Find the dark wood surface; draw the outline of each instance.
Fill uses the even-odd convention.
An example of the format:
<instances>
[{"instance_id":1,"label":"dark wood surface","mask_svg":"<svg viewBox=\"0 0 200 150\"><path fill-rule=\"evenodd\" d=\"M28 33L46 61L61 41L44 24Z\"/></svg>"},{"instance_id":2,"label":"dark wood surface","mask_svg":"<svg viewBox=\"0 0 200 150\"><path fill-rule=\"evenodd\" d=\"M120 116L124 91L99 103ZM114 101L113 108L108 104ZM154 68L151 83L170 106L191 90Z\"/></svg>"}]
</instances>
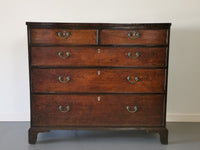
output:
<instances>
[{"instance_id":1,"label":"dark wood surface","mask_svg":"<svg viewBox=\"0 0 200 150\"><path fill-rule=\"evenodd\" d=\"M122 66L144 67L161 67L165 66L166 48L144 48L138 47L140 48L126 47L33 47L31 48L32 66L83 66L81 67L88 66L119 66L124 67ZM139 57L134 59L128 56L128 53L132 53L132 57L136 57L136 52L139 52ZM57 53L62 52L64 58L60 57ZM66 52L70 53L69 57L67 57Z\"/></svg>"},{"instance_id":2,"label":"dark wood surface","mask_svg":"<svg viewBox=\"0 0 200 150\"><path fill-rule=\"evenodd\" d=\"M112 131L132 131L145 131L148 133L158 133L160 136L160 142L163 144L168 144L168 131L166 127L152 126L144 126L146 127L140 126L39 126L41 127L37 126L36 127L32 126L29 130L29 144L35 144L36 142L38 133L43 132L48 132L51 130L98 130L103 131L107 130Z\"/></svg>"},{"instance_id":3,"label":"dark wood surface","mask_svg":"<svg viewBox=\"0 0 200 150\"><path fill-rule=\"evenodd\" d=\"M41 69L33 68L32 71L32 84L33 92L107 92L105 93L112 92L163 92L164 88L165 70L161 69ZM70 81L66 83L62 83L58 80L59 76L63 76L65 81L66 76L70 76ZM135 76L139 77L139 81L135 83L131 83L127 80L127 76L131 76L131 81L135 81ZM98 75L98 71L100 71L100 75Z\"/></svg>"},{"instance_id":4,"label":"dark wood surface","mask_svg":"<svg viewBox=\"0 0 200 150\"><path fill-rule=\"evenodd\" d=\"M167 83L168 67L169 41L170 23L115 24L101 23L55 23L33 22L27 22L28 36L30 84L31 114L31 126L29 132L29 143L34 144L37 139L38 132L46 132L50 130L74 129L76 130L81 129L126 130L142 130L159 133L162 144L168 144L168 132L165 126L166 122ZM61 105L65 106L70 104L71 108L70 112L66 113L58 112L58 106ZM139 31L141 35L138 39L131 39L127 36L130 31ZM139 110L135 113L131 114L123 107L128 104L132 109L136 103ZM67 83L59 83L58 76L60 75L65 76L70 75L71 80ZM66 39L61 39L57 34L61 31L70 31L71 35ZM70 50L70 57L66 59L62 59L57 54L61 51L65 53ZM134 55L136 51L141 54L139 58L135 59L130 59L127 55L129 51ZM133 82L136 75L141 79L135 84L129 83L126 78L129 74ZM101 96L101 101L97 101L97 96ZM99 69L101 71L100 75L96 74ZM112 114L113 110L118 115ZM99 54L97 49L101 49ZM80 113L76 115L75 111ZM99 115L101 118L95 117ZM107 115L111 120L107 119ZM139 116L133 117L137 114Z\"/></svg>"},{"instance_id":5,"label":"dark wood surface","mask_svg":"<svg viewBox=\"0 0 200 150\"><path fill-rule=\"evenodd\" d=\"M43 44L41 43L50 44L96 44L96 30L77 30L61 29L31 29L31 42L36 44L37 43ZM58 32L62 32L64 31L69 32L71 33L69 37L67 39L63 39L58 36Z\"/></svg>"},{"instance_id":6,"label":"dark wood surface","mask_svg":"<svg viewBox=\"0 0 200 150\"><path fill-rule=\"evenodd\" d=\"M48 29L46 28L50 29L54 28L61 29L69 28L70 29L156 29L154 30L161 29L169 29L171 25L171 23L73 23L49 22L26 22L26 23L31 29L33 28L40 29L38 28Z\"/></svg>"},{"instance_id":7,"label":"dark wood surface","mask_svg":"<svg viewBox=\"0 0 200 150\"><path fill-rule=\"evenodd\" d=\"M102 30L101 35L101 43L104 44L167 44L167 30ZM129 32L135 32L133 31L138 32L142 35L136 39L131 39L128 35Z\"/></svg>"},{"instance_id":8,"label":"dark wood surface","mask_svg":"<svg viewBox=\"0 0 200 150\"><path fill-rule=\"evenodd\" d=\"M84 125L85 126L121 126L119 125L128 126L153 126L161 126L163 123L163 95L138 95L130 94L126 95L122 94L120 95L33 95L32 109L33 117L32 124L35 126L66 126L64 125L80 126ZM64 111L66 106L70 106L70 112L62 112L57 108L62 105ZM136 105L139 110L134 113L130 113L125 107L130 106L132 111ZM100 96L100 101L98 101L98 96Z\"/></svg>"}]
</instances>

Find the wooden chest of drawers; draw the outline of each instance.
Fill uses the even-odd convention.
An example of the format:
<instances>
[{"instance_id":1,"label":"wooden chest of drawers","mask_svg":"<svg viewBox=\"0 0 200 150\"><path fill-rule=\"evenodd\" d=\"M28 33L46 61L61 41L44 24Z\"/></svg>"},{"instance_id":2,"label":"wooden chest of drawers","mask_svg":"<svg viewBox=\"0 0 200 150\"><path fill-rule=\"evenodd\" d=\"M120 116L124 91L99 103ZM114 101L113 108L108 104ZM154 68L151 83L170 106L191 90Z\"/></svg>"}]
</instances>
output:
<instances>
[{"instance_id":1,"label":"wooden chest of drawers","mask_svg":"<svg viewBox=\"0 0 200 150\"><path fill-rule=\"evenodd\" d=\"M146 130L144 131L159 133L160 137L161 143L168 144L168 131L166 128L166 112L167 90L168 61L169 43L170 23L154 24L100 24L78 23L39 23L27 22L28 32L29 65L30 79L31 119L31 126L29 130L29 143L34 144L37 139L38 132L46 132L50 130L61 130L65 129L82 130L88 129L99 130L97 129L106 130Z\"/></svg>"}]
</instances>

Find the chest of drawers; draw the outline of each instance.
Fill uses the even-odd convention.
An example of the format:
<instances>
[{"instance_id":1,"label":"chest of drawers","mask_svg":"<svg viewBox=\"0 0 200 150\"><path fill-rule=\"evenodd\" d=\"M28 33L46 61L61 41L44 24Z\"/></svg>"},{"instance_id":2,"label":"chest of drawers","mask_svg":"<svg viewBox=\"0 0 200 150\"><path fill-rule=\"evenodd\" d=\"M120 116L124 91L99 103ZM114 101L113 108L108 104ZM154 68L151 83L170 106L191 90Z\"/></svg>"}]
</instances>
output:
<instances>
[{"instance_id":1,"label":"chest of drawers","mask_svg":"<svg viewBox=\"0 0 200 150\"><path fill-rule=\"evenodd\" d=\"M112 130L144 130L148 132L152 132L159 133L160 137L161 143L168 144L168 131L166 128L166 113L168 61L170 23L155 24L109 24L75 23L39 23L27 22L28 34L29 63L30 85L31 123L29 131L29 143L34 144L37 139L38 132L46 132L50 130Z\"/></svg>"}]
</instances>

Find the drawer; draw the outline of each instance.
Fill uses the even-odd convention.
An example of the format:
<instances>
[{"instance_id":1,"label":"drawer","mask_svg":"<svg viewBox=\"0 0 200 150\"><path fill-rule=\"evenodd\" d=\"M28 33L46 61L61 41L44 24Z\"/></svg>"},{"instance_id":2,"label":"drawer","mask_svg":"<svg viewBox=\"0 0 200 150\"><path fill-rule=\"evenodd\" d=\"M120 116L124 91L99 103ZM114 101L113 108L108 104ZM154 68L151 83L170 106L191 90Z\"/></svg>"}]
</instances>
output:
<instances>
[{"instance_id":1,"label":"drawer","mask_svg":"<svg viewBox=\"0 0 200 150\"><path fill-rule=\"evenodd\" d=\"M163 95L136 95L132 94L102 95L87 95L81 94L83 95L33 95L32 98L32 114L32 125L35 126L67 126L65 125L74 126L122 126L157 126L161 126L163 123L163 116L164 104Z\"/></svg>"},{"instance_id":2,"label":"drawer","mask_svg":"<svg viewBox=\"0 0 200 150\"><path fill-rule=\"evenodd\" d=\"M87 47L32 47L31 50L31 55L32 65L35 66L134 66L161 67L165 66L166 48L138 48L140 47L135 48L129 47L131 48L123 47Z\"/></svg>"},{"instance_id":3,"label":"drawer","mask_svg":"<svg viewBox=\"0 0 200 150\"><path fill-rule=\"evenodd\" d=\"M130 44L143 45L147 44L152 45L159 44L157 45L167 44L167 30L102 30L101 35L101 44L117 44L115 45L122 44Z\"/></svg>"},{"instance_id":4,"label":"drawer","mask_svg":"<svg viewBox=\"0 0 200 150\"><path fill-rule=\"evenodd\" d=\"M164 88L165 70L163 69L117 69L113 68L109 69L55 69L41 69L33 68L31 76L32 76L32 91L35 92L92 92L90 93L97 92L163 92Z\"/></svg>"},{"instance_id":5,"label":"drawer","mask_svg":"<svg viewBox=\"0 0 200 150\"><path fill-rule=\"evenodd\" d=\"M96 30L80 30L56 29L31 29L31 42L34 44L96 44Z\"/></svg>"}]
</instances>

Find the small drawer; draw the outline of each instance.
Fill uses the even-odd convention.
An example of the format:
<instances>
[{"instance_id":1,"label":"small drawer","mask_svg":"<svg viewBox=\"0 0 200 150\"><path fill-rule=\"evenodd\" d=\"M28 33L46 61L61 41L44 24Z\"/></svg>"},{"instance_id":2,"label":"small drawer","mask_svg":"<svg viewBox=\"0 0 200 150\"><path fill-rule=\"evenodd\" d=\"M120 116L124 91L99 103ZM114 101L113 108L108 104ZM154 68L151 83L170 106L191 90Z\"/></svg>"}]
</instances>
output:
<instances>
[{"instance_id":1,"label":"small drawer","mask_svg":"<svg viewBox=\"0 0 200 150\"><path fill-rule=\"evenodd\" d=\"M96 69L74 69L76 68L70 69L43 69L33 68L31 76L32 76L32 88L33 92L48 92L52 93L57 92L91 92L89 93L103 92L107 93L112 92L164 92L164 88L165 70L163 69L114 69L116 68L108 69L102 69L104 68Z\"/></svg>"},{"instance_id":2,"label":"small drawer","mask_svg":"<svg viewBox=\"0 0 200 150\"><path fill-rule=\"evenodd\" d=\"M162 67L166 65L165 63L166 53L166 48L137 48L129 47L131 48L123 47L69 47L32 47L31 50L31 54L32 66L114 66L118 67L116 66L124 67L122 66L141 67Z\"/></svg>"},{"instance_id":3,"label":"small drawer","mask_svg":"<svg viewBox=\"0 0 200 150\"><path fill-rule=\"evenodd\" d=\"M31 29L31 43L36 44L96 44L96 30L82 30L56 29Z\"/></svg>"},{"instance_id":4,"label":"small drawer","mask_svg":"<svg viewBox=\"0 0 200 150\"><path fill-rule=\"evenodd\" d=\"M32 114L32 125L35 126L84 126L153 126L159 126L163 125L164 120L163 118L164 100L164 95L156 95L122 94L112 95L114 94L87 95L89 94L73 95L75 94L70 95L33 95L32 98Z\"/></svg>"},{"instance_id":5,"label":"small drawer","mask_svg":"<svg viewBox=\"0 0 200 150\"><path fill-rule=\"evenodd\" d=\"M167 30L102 30L101 35L101 44L114 44L118 45L122 44L145 45L145 44L152 45L160 45L169 43L167 41L168 37L167 36Z\"/></svg>"}]
</instances>

